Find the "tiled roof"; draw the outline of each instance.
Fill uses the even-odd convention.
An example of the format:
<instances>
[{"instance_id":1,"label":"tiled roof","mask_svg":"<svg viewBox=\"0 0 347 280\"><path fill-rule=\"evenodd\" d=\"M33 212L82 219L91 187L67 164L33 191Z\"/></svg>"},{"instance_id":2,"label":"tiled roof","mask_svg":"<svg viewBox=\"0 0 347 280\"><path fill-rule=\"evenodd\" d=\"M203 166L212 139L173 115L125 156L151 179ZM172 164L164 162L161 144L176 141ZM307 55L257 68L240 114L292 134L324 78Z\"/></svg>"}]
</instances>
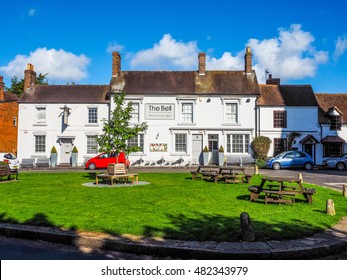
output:
<instances>
[{"instance_id":1,"label":"tiled roof","mask_svg":"<svg viewBox=\"0 0 347 280\"><path fill-rule=\"evenodd\" d=\"M3 102L9 102L18 101L18 96L14 94L7 92L5 92L4 95L4 100L0 100Z\"/></svg>"},{"instance_id":2,"label":"tiled roof","mask_svg":"<svg viewBox=\"0 0 347 280\"><path fill-rule=\"evenodd\" d=\"M345 143L345 140L338 136L328 136L324 137L321 141L323 143Z\"/></svg>"},{"instance_id":3,"label":"tiled roof","mask_svg":"<svg viewBox=\"0 0 347 280\"><path fill-rule=\"evenodd\" d=\"M106 85L35 85L33 88L22 94L21 98L19 99L19 103L107 103L106 96L110 86Z\"/></svg>"},{"instance_id":4,"label":"tiled roof","mask_svg":"<svg viewBox=\"0 0 347 280\"><path fill-rule=\"evenodd\" d=\"M258 101L258 106L318 106L314 93L310 85L277 85L259 84L261 95Z\"/></svg>"},{"instance_id":5,"label":"tiled roof","mask_svg":"<svg viewBox=\"0 0 347 280\"><path fill-rule=\"evenodd\" d=\"M170 94L174 95L181 94L213 94L248 95L259 95L259 89L255 73L254 71L248 76L244 74L244 71L206 71L206 75L201 75L196 71L122 71L120 77L113 77L111 80L111 88L115 92L123 90L128 94Z\"/></svg>"},{"instance_id":6,"label":"tiled roof","mask_svg":"<svg viewBox=\"0 0 347 280\"><path fill-rule=\"evenodd\" d=\"M330 123L330 121L327 116L326 113L334 107L336 107L342 114L341 118L342 122L343 123L347 123L347 94L332 94L322 93L319 93L315 94L317 101L319 105L319 122L322 123Z\"/></svg>"}]
</instances>

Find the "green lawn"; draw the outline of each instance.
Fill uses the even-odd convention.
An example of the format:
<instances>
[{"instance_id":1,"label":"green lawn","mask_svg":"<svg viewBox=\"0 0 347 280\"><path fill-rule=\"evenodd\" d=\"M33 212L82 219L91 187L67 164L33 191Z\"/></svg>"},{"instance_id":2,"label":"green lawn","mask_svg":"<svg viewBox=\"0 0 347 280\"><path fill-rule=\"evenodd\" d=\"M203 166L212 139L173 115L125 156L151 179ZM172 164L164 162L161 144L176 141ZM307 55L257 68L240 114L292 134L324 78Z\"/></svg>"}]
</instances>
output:
<instances>
[{"instance_id":1,"label":"green lawn","mask_svg":"<svg viewBox=\"0 0 347 280\"><path fill-rule=\"evenodd\" d=\"M139 180L151 182L147 185L130 187L102 188L81 186L85 183L94 181L94 174L84 173L57 173L53 174L41 173L20 173L18 182L0 183L0 221L10 223L19 223L50 226L68 229L107 232L115 235L126 234L131 234L143 236L155 236L175 239L194 240L239 241L240 237L240 214L245 211L249 213L258 240L296 238L311 234L330 227L338 222L342 216L347 216L346 199L338 192L316 186L317 192L314 196L312 206L305 203L302 196L298 196L297 202L293 205L264 204L262 199L256 202L248 202L249 194L246 184L228 184L207 182L199 179L192 182L190 173L139 173ZM325 214L326 200L330 198L335 201L336 216L331 217ZM260 179L257 175L252 180L251 184L259 184Z\"/></svg>"}]
</instances>

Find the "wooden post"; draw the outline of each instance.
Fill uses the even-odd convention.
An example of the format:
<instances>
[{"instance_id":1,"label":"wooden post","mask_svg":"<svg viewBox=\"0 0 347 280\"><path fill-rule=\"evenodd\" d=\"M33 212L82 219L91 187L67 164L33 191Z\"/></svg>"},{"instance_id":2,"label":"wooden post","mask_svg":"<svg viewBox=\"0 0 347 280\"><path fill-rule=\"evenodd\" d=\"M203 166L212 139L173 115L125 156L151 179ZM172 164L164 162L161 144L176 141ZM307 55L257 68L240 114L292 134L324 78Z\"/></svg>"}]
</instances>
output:
<instances>
[{"instance_id":1,"label":"wooden post","mask_svg":"<svg viewBox=\"0 0 347 280\"><path fill-rule=\"evenodd\" d=\"M251 223L249 215L247 212L242 212L240 216L241 227L242 235L242 240L249 242L251 242L255 240L255 236L252 224Z\"/></svg>"},{"instance_id":2,"label":"wooden post","mask_svg":"<svg viewBox=\"0 0 347 280\"><path fill-rule=\"evenodd\" d=\"M334 216L336 214L334 205L334 201L332 199L328 199L326 203L326 213L329 215Z\"/></svg>"},{"instance_id":3,"label":"wooden post","mask_svg":"<svg viewBox=\"0 0 347 280\"><path fill-rule=\"evenodd\" d=\"M298 179L302 181L300 182L303 182L303 177L302 173L298 173Z\"/></svg>"},{"instance_id":4,"label":"wooden post","mask_svg":"<svg viewBox=\"0 0 347 280\"><path fill-rule=\"evenodd\" d=\"M257 165L255 165L254 168L254 175L258 175L259 173L259 169Z\"/></svg>"},{"instance_id":5,"label":"wooden post","mask_svg":"<svg viewBox=\"0 0 347 280\"><path fill-rule=\"evenodd\" d=\"M344 184L343 187L343 196L346 197L347 197L347 184Z\"/></svg>"}]
</instances>

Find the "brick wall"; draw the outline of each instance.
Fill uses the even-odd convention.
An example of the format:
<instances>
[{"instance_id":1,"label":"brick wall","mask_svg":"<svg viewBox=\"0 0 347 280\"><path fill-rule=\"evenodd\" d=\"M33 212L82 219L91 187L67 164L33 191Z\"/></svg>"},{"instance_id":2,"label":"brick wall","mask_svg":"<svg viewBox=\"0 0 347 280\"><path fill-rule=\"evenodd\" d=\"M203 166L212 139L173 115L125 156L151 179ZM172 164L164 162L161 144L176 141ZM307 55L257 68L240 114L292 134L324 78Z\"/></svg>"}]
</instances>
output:
<instances>
[{"instance_id":1,"label":"brick wall","mask_svg":"<svg viewBox=\"0 0 347 280\"><path fill-rule=\"evenodd\" d=\"M18 105L16 101L8 102L0 102L0 122L1 126L0 137L0 152L11 152L15 154L17 153L17 140L18 130L17 132L18 124ZM13 122L14 116L16 119L16 126L14 126Z\"/></svg>"}]
</instances>

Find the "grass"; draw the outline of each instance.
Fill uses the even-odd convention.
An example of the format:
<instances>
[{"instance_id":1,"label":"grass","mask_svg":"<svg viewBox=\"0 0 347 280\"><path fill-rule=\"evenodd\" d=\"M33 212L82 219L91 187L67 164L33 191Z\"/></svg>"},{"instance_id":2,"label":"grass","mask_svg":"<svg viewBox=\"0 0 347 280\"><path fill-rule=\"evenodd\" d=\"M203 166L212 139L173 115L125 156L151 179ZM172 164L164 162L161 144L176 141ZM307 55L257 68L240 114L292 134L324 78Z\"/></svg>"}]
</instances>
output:
<instances>
[{"instance_id":1,"label":"grass","mask_svg":"<svg viewBox=\"0 0 347 280\"><path fill-rule=\"evenodd\" d=\"M0 184L0 222L40 225L78 230L110 233L114 235L128 234L186 240L238 241L240 237L240 215L243 211L249 213L258 240L299 238L328 228L337 223L341 217L347 215L346 198L336 191L316 186L317 193L313 197L313 205L308 205L300 195L294 205L264 204L263 200L248 202L249 194L246 184L228 184L208 182L201 180L192 181L189 173L139 173L140 180L150 182L150 184L141 186L112 188L82 187L83 183L94 181L95 173L57 173L53 174L41 173L21 173L17 182ZM335 201L336 216L325 215L326 200L330 198ZM250 184L260 184L260 176L255 176Z\"/></svg>"}]
</instances>

